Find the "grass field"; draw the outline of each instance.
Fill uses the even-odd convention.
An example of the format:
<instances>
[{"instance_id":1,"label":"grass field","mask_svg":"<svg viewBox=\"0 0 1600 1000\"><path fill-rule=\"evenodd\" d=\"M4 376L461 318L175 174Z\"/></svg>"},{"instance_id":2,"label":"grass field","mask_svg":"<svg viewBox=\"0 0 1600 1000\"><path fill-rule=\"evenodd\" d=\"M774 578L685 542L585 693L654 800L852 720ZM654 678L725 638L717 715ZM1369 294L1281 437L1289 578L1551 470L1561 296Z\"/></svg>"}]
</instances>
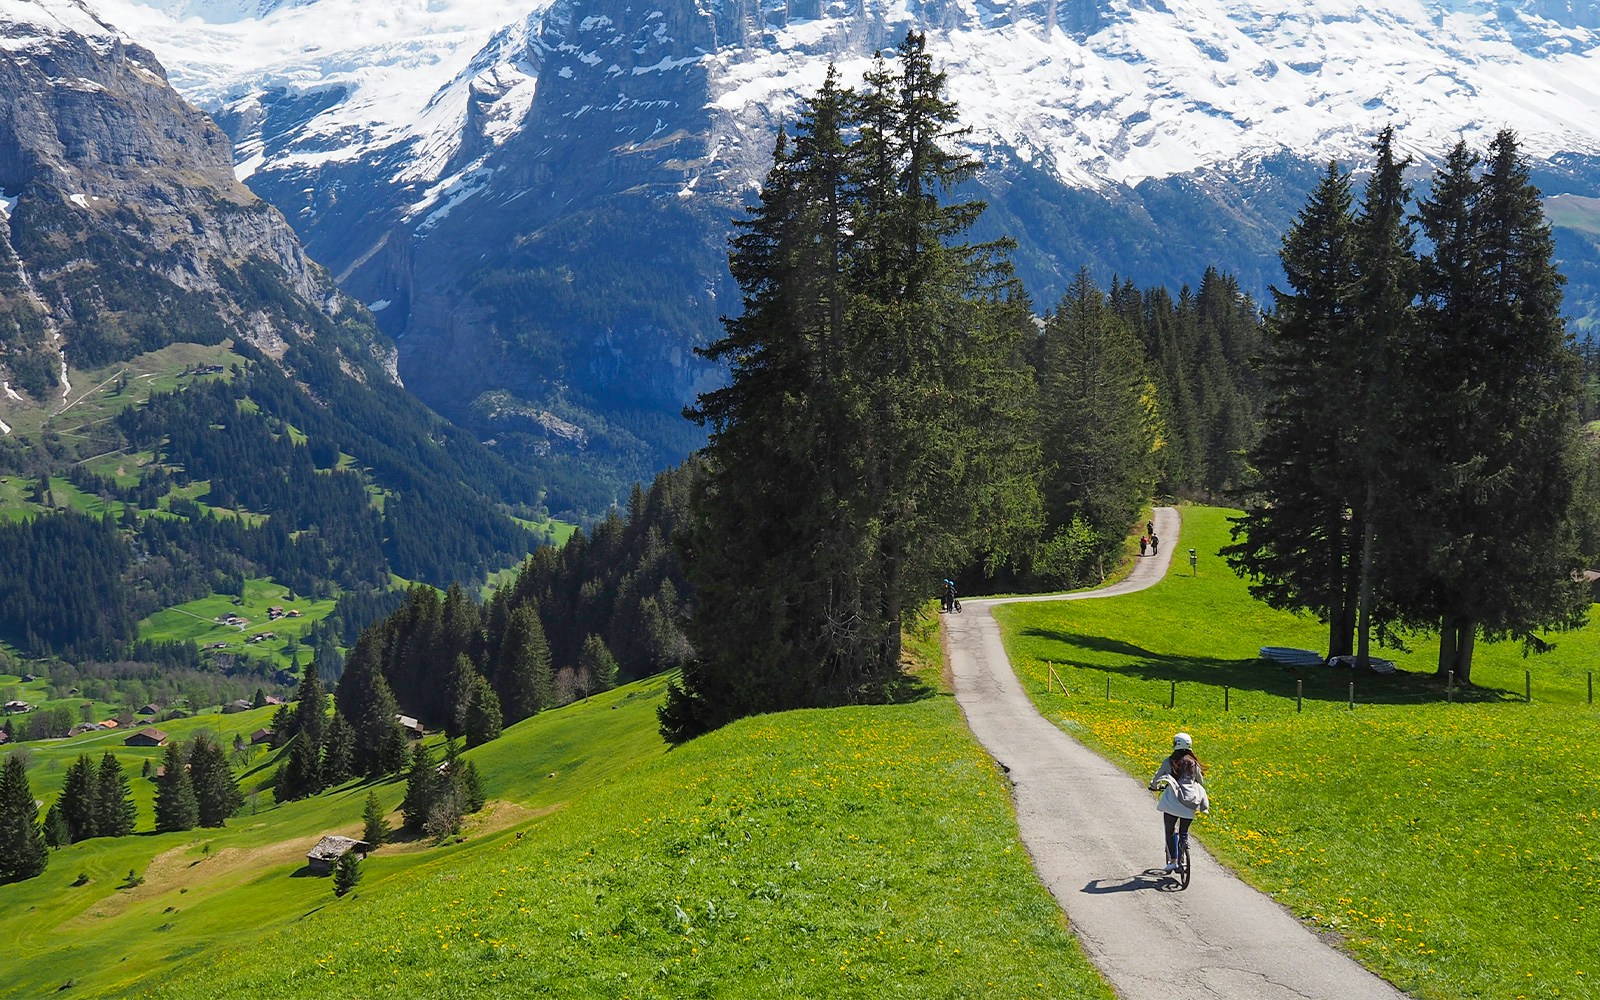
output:
<instances>
[{"instance_id":1,"label":"grass field","mask_svg":"<svg viewBox=\"0 0 1600 1000\"><path fill-rule=\"evenodd\" d=\"M1152 774L1178 728L1192 732L1217 806L1195 829L1208 850L1407 992L1422 998L1600 997L1600 809L1591 790L1594 747L1600 744L1600 713L1587 703L1587 673L1600 663L1600 623L1559 638L1556 652L1524 661L1518 644L1480 645L1470 697L1452 704L1431 676L1437 646L1420 640L1409 653L1390 653L1405 671L1392 677L1356 676L1356 708L1348 707L1350 675L1318 669L1302 674L1260 662L1259 645L1325 647L1325 631L1316 621L1271 611L1253 601L1215 552L1227 540L1224 512L1186 507L1180 550L1197 547L1197 575L1181 557L1157 588L1115 599L997 607L1012 662L1043 714L1141 777ZM1149 837L1152 856L1159 855L1159 827L1153 810ZM1046 661L1065 685L1046 692ZM1532 702L1523 703L1525 670L1532 672ZM1297 712L1296 681L1304 679L1305 699Z\"/></svg>"},{"instance_id":2,"label":"grass field","mask_svg":"<svg viewBox=\"0 0 1600 1000\"><path fill-rule=\"evenodd\" d=\"M336 900L327 879L303 877L303 854L323 831L358 831L363 784L233 819L225 830L92 841L56 852L45 876L0 890L0 936L22 960L0 983L0 996L215 996L928 997L978 996L1110 998L1019 847L1004 778L968 734L951 697L934 689L907 705L783 714L750 719L668 753L655 728L665 680L658 677L535 717L468 755L481 770L491 802L458 844L385 846L365 864L366 876L354 895ZM937 634L925 628L914 641L937 684ZM59 787L59 770L77 755L63 746L60 765L35 758L35 770ZM376 786L386 804L398 804L404 786L392 781ZM117 889L131 867L146 877L137 888Z\"/></svg>"},{"instance_id":3,"label":"grass field","mask_svg":"<svg viewBox=\"0 0 1600 1000\"><path fill-rule=\"evenodd\" d=\"M301 597L290 598L288 589L269 580L250 578L245 581L243 602L236 604L233 596L216 594L157 612L138 624L139 639L161 642L196 642L204 648L220 645L225 651L271 658L278 667L290 666L292 649L313 624L333 612L335 600L312 600ZM273 605L300 611L299 617L270 619L268 612ZM247 620L248 624L241 626L219 624L216 619L231 613ZM271 632L275 637L252 643L250 638ZM310 651L302 651L302 663L309 661Z\"/></svg>"}]
</instances>

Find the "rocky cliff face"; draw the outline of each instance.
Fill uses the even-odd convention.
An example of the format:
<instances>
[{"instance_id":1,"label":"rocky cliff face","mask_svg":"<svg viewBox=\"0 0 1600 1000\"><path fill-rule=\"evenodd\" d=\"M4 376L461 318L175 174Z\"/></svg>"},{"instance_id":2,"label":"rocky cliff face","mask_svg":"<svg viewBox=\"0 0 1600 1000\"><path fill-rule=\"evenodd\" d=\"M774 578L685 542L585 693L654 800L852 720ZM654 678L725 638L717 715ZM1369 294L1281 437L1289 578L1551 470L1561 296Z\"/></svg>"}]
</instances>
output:
<instances>
[{"instance_id":1,"label":"rocky cliff face","mask_svg":"<svg viewBox=\"0 0 1600 1000\"><path fill-rule=\"evenodd\" d=\"M177 95L153 54L127 41L73 0L36 0L0 6L0 196L0 376L7 384L0 406L42 405L68 394L75 372L96 369L176 341L218 342L230 336L278 359L289 344L337 329L329 319L349 307L326 272L309 260L282 215L234 179L232 143L210 118ZM370 333L351 333L342 350L354 369L382 376Z\"/></svg>"}]
</instances>

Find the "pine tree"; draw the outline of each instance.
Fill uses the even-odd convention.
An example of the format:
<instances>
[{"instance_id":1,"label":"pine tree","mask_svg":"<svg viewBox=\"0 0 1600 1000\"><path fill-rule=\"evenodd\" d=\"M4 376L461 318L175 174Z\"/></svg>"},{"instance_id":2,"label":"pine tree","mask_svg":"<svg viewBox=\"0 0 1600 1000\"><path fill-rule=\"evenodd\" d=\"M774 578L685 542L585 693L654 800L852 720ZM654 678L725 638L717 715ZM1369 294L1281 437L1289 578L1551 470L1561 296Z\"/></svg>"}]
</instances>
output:
<instances>
[{"instance_id":1,"label":"pine tree","mask_svg":"<svg viewBox=\"0 0 1600 1000\"><path fill-rule=\"evenodd\" d=\"M58 800L68 833L68 843L76 843L98 835L97 790L97 773L92 760L87 754L82 754L67 771L61 795Z\"/></svg>"},{"instance_id":2,"label":"pine tree","mask_svg":"<svg viewBox=\"0 0 1600 1000\"><path fill-rule=\"evenodd\" d=\"M1554 266L1550 229L1513 133L1502 131L1492 143L1480 177L1476 157L1461 143L1453 149L1417 214L1430 250L1420 264L1420 327L1409 374L1429 401L1428 413L1414 416L1433 457L1432 474L1420 483L1419 509L1430 541L1410 574L1388 580L1412 624L1440 630L1439 672L1469 681L1476 637L1516 637L1540 649L1539 631L1580 625L1588 606L1570 525L1577 473L1576 418L1579 367L1561 316L1561 277Z\"/></svg>"},{"instance_id":3,"label":"pine tree","mask_svg":"<svg viewBox=\"0 0 1600 1000\"><path fill-rule=\"evenodd\" d=\"M898 675L902 619L951 568L979 556L1000 562L1038 527L1037 453L1028 443L1033 384L1020 356L1030 317L1007 260L1009 245L961 243L983 206L940 199L975 173L978 163L958 150L961 130L920 35L908 33L893 75L879 63L862 94L840 88L833 72L803 107L792 137L781 133L759 202L733 239L729 265L744 294L744 310L702 354L733 367L729 385L701 395L691 414L712 430L703 476L697 484L685 556L699 606L690 631L699 658L686 663L660 714L664 735L680 741L753 711L881 699Z\"/></svg>"},{"instance_id":4,"label":"pine tree","mask_svg":"<svg viewBox=\"0 0 1600 1000\"><path fill-rule=\"evenodd\" d=\"M340 785L354 776L355 731L342 714L336 709L326 733L321 764L322 779L327 786Z\"/></svg>"},{"instance_id":5,"label":"pine tree","mask_svg":"<svg viewBox=\"0 0 1600 1000\"><path fill-rule=\"evenodd\" d=\"M553 702L553 679L550 648L536 607L531 601L519 605L510 612L499 648L494 683L506 724L513 724L536 713Z\"/></svg>"},{"instance_id":6,"label":"pine tree","mask_svg":"<svg viewBox=\"0 0 1600 1000\"><path fill-rule=\"evenodd\" d=\"M37 805L27 778L25 764L20 754L11 753L0 768L0 885L21 881L38 876L47 868L49 853L44 834L38 823Z\"/></svg>"},{"instance_id":7,"label":"pine tree","mask_svg":"<svg viewBox=\"0 0 1600 1000\"><path fill-rule=\"evenodd\" d=\"M1153 487L1155 442L1146 418L1147 368L1138 339L1109 305L1084 268L1045 325L1040 375L1040 407L1047 467L1043 488L1048 530L1060 532L1080 516L1100 539L1114 540L1118 548Z\"/></svg>"},{"instance_id":8,"label":"pine tree","mask_svg":"<svg viewBox=\"0 0 1600 1000\"><path fill-rule=\"evenodd\" d=\"M137 812L128 783L119 760L109 752L102 757L96 776L94 803L96 835L116 837L133 834Z\"/></svg>"},{"instance_id":9,"label":"pine tree","mask_svg":"<svg viewBox=\"0 0 1600 1000\"><path fill-rule=\"evenodd\" d=\"M414 832L422 831L437 800L444 781L430 755L420 743L414 749L404 797L400 807L403 817L403 825L406 830Z\"/></svg>"},{"instance_id":10,"label":"pine tree","mask_svg":"<svg viewBox=\"0 0 1600 1000\"><path fill-rule=\"evenodd\" d=\"M461 809L464 814L474 813L482 809L486 800L478 770L472 761L462 760L451 772Z\"/></svg>"},{"instance_id":11,"label":"pine tree","mask_svg":"<svg viewBox=\"0 0 1600 1000\"><path fill-rule=\"evenodd\" d=\"M387 842L390 836L390 826L386 818L387 813L382 807L376 792L370 790L365 802L363 817L364 824L362 839L376 848Z\"/></svg>"},{"instance_id":12,"label":"pine tree","mask_svg":"<svg viewBox=\"0 0 1600 1000\"><path fill-rule=\"evenodd\" d=\"M164 772L157 778L155 803L156 829L159 833L193 829L199 822L198 805L193 785L179 744L175 742L167 747L164 758Z\"/></svg>"},{"instance_id":13,"label":"pine tree","mask_svg":"<svg viewBox=\"0 0 1600 1000\"><path fill-rule=\"evenodd\" d=\"M461 737L466 731L467 719L478 684L481 678L469 657L463 653L455 657L445 685L445 731L448 738L453 739Z\"/></svg>"},{"instance_id":14,"label":"pine tree","mask_svg":"<svg viewBox=\"0 0 1600 1000\"><path fill-rule=\"evenodd\" d=\"M194 737L189 751L190 776L196 800L198 824L202 826L217 827L225 825L226 819L235 814L243 805L243 795L233 775L221 746L210 733L200 732Z\"/></svg>"},{"instance_id":15,"label":"pine tree","mask_svg":"<svg viewBox=\"0 0 1600 1000\"><path fill-rule=\"evenodd\" d=\"M488 681L474 672L474 681L464 721L464 733L467 747L471 748L499 738L502 733L503 725L500 703Z\"/></svg>"},{"instance_id":16,"label":"pine tree","mask_svg":"<svg viewBox=\"0 0 1600 1000\"><path fill-rule=\"evenodd\" d=\"M305 669L297 693L292 732L307 737L306 741L319 750L325 734L327 717L326 694L318 675L318 664L313 660Z\"/></svg>"},{"instance_id":17,"label":"pine tree","mask_svg":"<svg viewBox=\"0 0 1600 1000\"><path fill-rule=\"evenodd\" d=\"M608 690L616 685L618 670L617 662L599 635L591 634L585 639L579 658L579 670L589 673L596 690Z\"/></svg>"},{"instance_id":18,"label":"pine tree","mask_svg":"<svg viewBox=\"0 0 1600 1000\"><path fill-rule=\"evenodd\" d=\"M310 740L307 734L301 732L291 743L287 759L278 769L274 783L274 797L279 802L296 801L318 793L325 787L322 778L320 748Z\"/></svg>"},{"instance_id":19,"label":"pine tree","mask_svg":"<svg viewBox=\"0 0 1600 1000\"><path fill-rule=\"evenodd\" d=\"M352 891L360 881L363 875L360 860L352 850L341 856L335 867L333 879L333 885L336 896L341 897Z\"/></svg>"},{"instance_id":20,"label":"pine tree","mask_svg":"<svg viewBox=\"0 0 1600 1000\"><path fill-rule=\"evenodd\" d=\"M380 624L362 631L347 661L336 692L336 708L350 723L354 731L353 767L356 772L368 778L394 773L406 766L406 738L396 720L398 709L395 698L381 671L381 660L385 631Z\"/></svg>"},{"instance_id":21,"label":"pine tree","mask_svg":"<svg viewBox=\"0 0 1600 1000\"><path fill-rule=\"evenodd\" d=\"M1230 566L1251 578L1251 593L1274 608L1312 611L1329 626L1328 656L1347 655L1353 651L1359 559L1348 513L1354 497L1361 497L1359 459L1351 451L1345 428L1346 394L1332 388L1350 384L1349 371L1354 362L1357 275L1355 227L1348 174L1332 163L1285 238L1281 258L1290 290L1272 289L1278 309L1268 324L1268 342L1261 372L1267 395L1264 432L1250 456L1259 473L1255 498L1233 527L1235 542L1222 550Z\"/></svg>"},{"instance_id":22,"label":"pine tree","mask_svg":"<svg viewBox=\"0 0 1600 1000\"><path fill-rule=\"evenodd\" d=\"M43 825L43 832L48 846L57 849L68 845L72 842L68 825L61 808L61 802L59 798L51 806L47 812Z\"/></svg>"}]
</instances>

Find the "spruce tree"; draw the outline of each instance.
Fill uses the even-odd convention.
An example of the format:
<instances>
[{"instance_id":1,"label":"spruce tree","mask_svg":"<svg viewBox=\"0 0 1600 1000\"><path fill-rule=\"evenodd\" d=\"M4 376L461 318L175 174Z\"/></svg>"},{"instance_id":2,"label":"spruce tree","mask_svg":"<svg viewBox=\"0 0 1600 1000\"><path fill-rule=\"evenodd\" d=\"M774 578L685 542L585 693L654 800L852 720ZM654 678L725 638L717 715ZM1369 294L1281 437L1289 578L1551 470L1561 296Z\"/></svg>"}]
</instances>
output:
<instances>
[{"instance_id":1,"label":"spruce tree","mask_svg":"<svg viewBox=\"0 0 1600 1000\"><path fill-rule=\"evenodd\" d=\"M156 779L155 827L158 832L169 832L193 829L199 821L198 805L193 785L180 746L175 742L167 747L164 758L164 772Z\"/></svg>"},{"instance_id":2,"label":"spruce tree","mask_svg":"<svg viewBox=\"0 0 1600 1000\"><path fill-rule=\"evenodd\" d=\"M336 896L341 897L352 891L360 881L363 874L360 861L356 854L352 851L341 856L335 867L333 879L333 885Z\"/></svg>"},{"instance_id":3,"label":"spruce tree","mask_svg":"<svg viewBox=\"0 0 1600 1000\"><path fill-rule=\"evenodd\" d=\"M69 829L58 798L50 807L46 814L43 824L43 832L48 846L52 848L60 848L68 845L72 842Z\"/></svg>"},{"instance_id":4,"label":"spruce tree","mask_svg":"<svg viewBox=\"0 0 1600 1000\"><path fill-rule=\"evenodd\" d=\"M128 783L119 760L109 751L102 758L96 775L94 808L96 835L116 837L133 834L137 812Z\"/></svg>"},{"instance_id":5,"label":"spruce tree","mask_svg":"<svg viewBox=\"0 0 1600 1000\"><path fill-rule=\"evenodd\" d=\"M44 834L38 823L37 805L27 778L24 760L19 753L8 754L0 771L0 885L30 879L42 873L48 865L48 849Z\"/></svg>"},{"instance_id":6,"label":"spruce tree","mask_svg":"<svg viewBox=\"0 0 1600 1000\"><path fill-rule=\"evenodd\" d=\"M327 786L342 784L354 776L355 742L355 732L342 713L336 709L327 729L322 754L321 769L322 779Z\"/></svg>"},{"instance_id":7,"label":"spruce tree","mask_svg":"<svg viewBox=\"0 0 1600 1000\"><path fill-rule=\"evenodd\" d=\"M404 829L413 832L420 832L425 824L443 781L431 756L422 745L418 744L413 750L404 797L400 806Z\"/></svg>"},{"instance_id":8,"label":"spruce tree","mask_svg":"<svg viewBox=\"0 0 1600 1000\"><path fill-rule=\"evenodd\" d=\"M189 749L190 776L196 800L198 824L207 827L220 827L243 806L243 796L228 764L222 747L209 732L199 732L194 738Z\"/></svg>"},{"instance_id":9,"label":"spruce tree","mask_svg":"<svg viewBox=\"0 0 1600 1000\"><path fill-rule=\"evenodd\" d=\"M902 620L952 568L980 556L999 563L1038 527L1037 453L1026 430L1034 397L1020 347L1031 328L1027 305L1009 270L1008 245L962 243L983 205L940 198L975 173L979 164L960 152L956 114L919 34L907 34L892 74L879 63L862 94L839 87L833 71L803 107L793 133L781 132L759 201L733 238L729 265L744 294L743 311L702 354L732 366L730 384L701 395L691 414L712 431L685 546L698 606L689 631L699 657L686 663L660 714L663 733L676 742L756 711L882 699L898 675Z\"/></svg>"},{"instance_id":10,"label":"spruce tree","mask_svg":"<svg viewBox=\"0 0 1600 1000\"><path fill-rule=\"evenodd\" d=\"M1147 368L1139 340L1114 311L1084 268L1045 325L1039 378L1043 451L1047 465L1043 487L1048 531L1061 532L1080 516L1100 539L1114 539L1118 548L1153 487L1155 441L1146 417Z\"/></svg>"},{"instance_id":11,"label":"spruce tree","mask_svg":"<svg viewBox=\"0 0 1600 1000\"><path fill-rule=\"evenodd\" d=\"M381 659L385 633L381 626L372 626L362 632L348 659L336 693L336 710L347 719L354 731L353 767L357 773L367 777L376 777L397 772L406 765L406 737L396 721L398 710L395 698L381 671Z\"/></svg>"},{"instance_id":12,"label":"spruce tree","mask_svg":"<svg viewBox=\"0 0 1600 1000\"><path fill-rule=\"evenodd\" d=\"M274 795L277 802L296 801L318 793L325 787L322 778L320 748L303 733L293 738L287 759L278 769L274 783Z\"/></svg>"},{"instance_id":13,"label":"spruce tree","mask_svg":"<svg viewBox=\"0 0 1600 1000\"><path fill-rule=\"evenodd\" d=\"M550 648L535 604L529 601L514 608L509 614L500 644L494 678L494 683L506 724L513 724L536 713L553 701L553 679Z\"/></svg>"},{"instance_id":14,"label":"spruce tree","mask_svg":"<svg viewBox=\"0 0 1600 1000\"><path fill-rule=\"evenodd\" d=\"M592 633L585 638L579 659L579 669L589 675L596 690L608 690L616 685L619 665L601 637Z\"/></svg>"},{"instance_id":15,"label":"spruce tree","mask_svg":"<svg viewBox=\"0 0 1600 1000\"><path fill-rule=\"evenodd\" d=\"M475 813L483 808L486 800L478 770L472 761L462 760L451 771L462 813L467 814Z\"/></svg>"},{"instance_id":16,"label":"spruce tree","mask_svg":"<svg viewBox=\"0 0 1600 1000\"><path fill-rule=\"evenodd\" d=\"M1328 656L1352 653L1360 557L1348 513L1359 496L1361 464L1346 431L1348 401L1343 388L1357 359L1355 337L1357 276L1355 223L1348 175L1332 162L1284 239L1281 257L1289 290L1273 289L1277 313L1269 320L1262 376L1266 394L1263 434L1251 454L1251 464L1258 470L1255 497L1233 527L1234 542L1222 550L1230 566L1251 579L1250 593L1274 608L1312 612L1329 626Z\"/></svg>"},{"instance_id":17,"label":"spruce tree","mask_svg":"<svg viewBox=\"0 0 1600 1000\"><path fill-rule=\"evenodd\" d=\"M327 716L326 693L318 674L318 664L313 660L305 669L298 689L292 727L293 733L307 737L306 741L320 750L325 733Z\"/></svg>"},{"instance_id":18,"label":"spruce tree","mask_svg":"<svg viewBox=\"0 0 1600 1000\"><path fill-rule=\"evenodd\" d=\"M1542 644L1537 632L1580 625L1588 604L1571 529L1577 472L1578 360L1561 317L1561 278L1554 265L1550 228L1514 135L1504 130L1491 143L1480 177L1477 158L1462 143L1455 146L1417 214L1431 251L1422 257L1420 322L1410 374L1429 399L1428 413L1413 415L1434 458L1416 505L1429 545L1413 547L1414 571L1391 581L1412 624L1439 630L1439 673L1469 681L1476 637L1518 637L1538 649Z\"/></svg>"},{"instance_id":19,"label":"spruce tree","mask_svg":"<svg viewBox=\"0 0 1600 1000\"><path fill-rule=\"evenodd\" d=\"M58 802L68 833L68 843L76 843L98 835L98 812L96 808L98 787L97 772L93 762L87 754L82 754L68 770Z\"/></svg>"},{"instance_id":20,"label":"spruce tree","mask_svg":"<svg viewBox=\"0 0 1600 1000\"><path fill-rule=\"evenodd\" d=\"M390 835L390 826L386 818L387 814L383 808L375 791L369 791L364 804L362 839L376 848L387 842Z\"/></svg>"},{"instance_id":21,"label":"spruce tree","mask_svg":"<svg viewBox=\"0 0 1600 1000\"><path fill-rule=\"evenodd\" d=\"M474 674L475 678L464 721L464 734L468 749L499 738L503 729L503 720L499 701L488 681L480 675Z\"/></svg>"},{"instance_id":22,"label":"spruce tree","mask_svg":"<svg viewBox=\"0 0 1600 1000\"><path fill-rule=\"evenodd\" d=\"M451 669L448 673L445 686L445 731L448 738L455 739L465 735L469 712L481 677L468 656L464 653L456 655Z\"/></svg>"}]
</instances>

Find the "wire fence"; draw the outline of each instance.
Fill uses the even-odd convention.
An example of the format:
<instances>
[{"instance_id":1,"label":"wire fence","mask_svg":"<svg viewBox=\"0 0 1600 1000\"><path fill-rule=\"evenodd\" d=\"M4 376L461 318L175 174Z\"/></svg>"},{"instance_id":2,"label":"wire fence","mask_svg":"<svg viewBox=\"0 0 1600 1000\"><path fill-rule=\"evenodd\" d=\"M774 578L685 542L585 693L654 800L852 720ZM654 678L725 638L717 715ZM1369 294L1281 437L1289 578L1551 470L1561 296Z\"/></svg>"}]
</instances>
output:
<instances>
[{"instance_id":1,"label":"wire fence","mask_svg":"<svg viewBox=\"0 0 1600 1000\"><path fill-rule=\"evenodd\" d=\"M1048 693L1058 692L1077 699L1093 698L1172 709L1201 708L1225 713L1282 709L1289 702L1294 712L1303 713L1309 707L1341 706L1352 711L1359 706L1440 703L1484 704L1535 703L1535 690L1532 670L1523 671L1521 690L1463 685L1450 673L1441 686L1433 675L1399 674L1334 675L1333 668L1292 678L1266 669L1245 684L1200 680L1140 678L1100 667L1043 661L1037 679ZM1551 699L1552 681L1541 677L1540 692L1550 704L1594 706L1594 671L1586 671L1577 681L1576 691L1564 686L1558 690L1563 697ZM1062 672L1073 680L1070 686Z\"/></svg>"}]
</instances>

